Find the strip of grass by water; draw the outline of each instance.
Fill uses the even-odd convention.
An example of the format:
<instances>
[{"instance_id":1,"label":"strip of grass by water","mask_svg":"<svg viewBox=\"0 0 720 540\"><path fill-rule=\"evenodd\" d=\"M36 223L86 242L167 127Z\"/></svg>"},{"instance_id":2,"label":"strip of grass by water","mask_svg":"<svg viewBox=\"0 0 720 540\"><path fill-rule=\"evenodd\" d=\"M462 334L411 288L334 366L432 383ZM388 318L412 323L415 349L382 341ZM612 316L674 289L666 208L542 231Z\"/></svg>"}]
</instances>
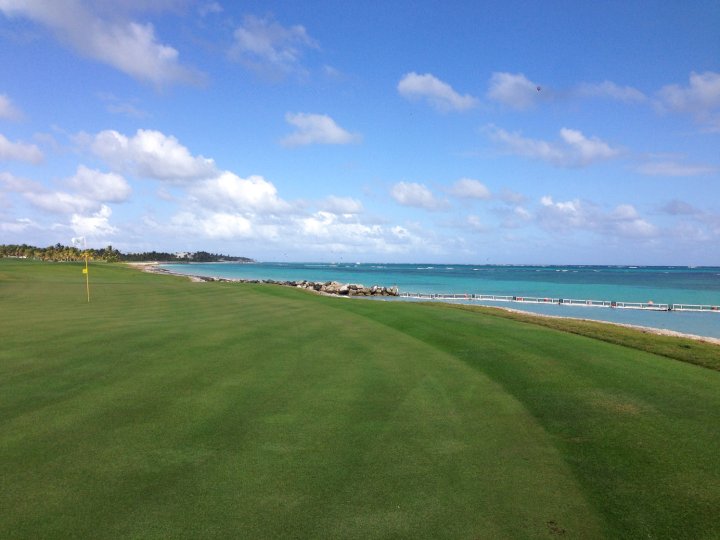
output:
<instances>
[{"instance_id":1,"label":"strip of grass by water","mask_svg":"<svg viewBox=\"0 0 720 540\"><path fill-rule=\"evenodd\" d=\"M92 302L87 305L80 265L0 260L0 537L135 537L538 538L560 536L581 538L712 538L720 536L720 473L714 462L720 445L720 373L639 350L530 324L450 307L342 300L279 287L222 283L192 283L179 277L150 275L114 265L91 265Z\"/></svg>"},{"instance_id":2,"label":"strip of grass by water","mask_svg":"<svg viewBox=\"0 0 720 540\"><path fill-rule=\"evenodd\" d=\"M715 344L694 339L656 334L648 338L646 331L593 321L567 318L539 316L501 309L478 306L453 305L457 308L533 324L588 337L664 356L670 358L720 371L720 348Z\"/></svg>"}]
</instances>

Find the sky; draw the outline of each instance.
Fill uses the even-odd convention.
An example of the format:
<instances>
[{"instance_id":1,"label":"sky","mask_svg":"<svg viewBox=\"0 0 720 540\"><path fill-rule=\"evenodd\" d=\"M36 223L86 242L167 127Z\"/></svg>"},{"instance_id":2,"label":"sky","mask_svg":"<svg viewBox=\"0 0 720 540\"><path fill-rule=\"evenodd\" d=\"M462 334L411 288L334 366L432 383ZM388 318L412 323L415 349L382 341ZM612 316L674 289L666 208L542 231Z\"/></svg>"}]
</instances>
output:
<instances>
[{"instance_id":1,"label":"sky","mask_svg":"<svg viewBox=\"0 0 720 540\"><path fill-rule=\"evenodd\" d=\"M112 246L123 251L206 251L270 261L433 262L480 264L585 264L720 265L720 2L709 1L397 1L389 2L174 0L0 0L0 243L46 246L82 238L88 247Z\"/></svg>"}]
</instances>

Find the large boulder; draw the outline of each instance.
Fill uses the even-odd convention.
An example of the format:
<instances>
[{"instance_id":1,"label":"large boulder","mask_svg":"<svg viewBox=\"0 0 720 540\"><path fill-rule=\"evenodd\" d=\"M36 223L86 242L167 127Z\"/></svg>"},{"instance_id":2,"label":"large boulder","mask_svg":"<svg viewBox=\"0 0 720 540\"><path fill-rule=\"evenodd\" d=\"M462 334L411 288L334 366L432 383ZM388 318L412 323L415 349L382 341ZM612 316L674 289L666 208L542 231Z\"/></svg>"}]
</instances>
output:
<instances>
[{"instance_id":1,"label":"large boulder","mask_svg":"<svg viewBox=\"0 0 720 540\"><path fill-rule=\"evenodd\" d=\"M331 282L330 282L325 285L324 292L328 293L329 294L339 294L340 289L342 286L340 283L333 281Z\"/></svg>"}]
</instances>

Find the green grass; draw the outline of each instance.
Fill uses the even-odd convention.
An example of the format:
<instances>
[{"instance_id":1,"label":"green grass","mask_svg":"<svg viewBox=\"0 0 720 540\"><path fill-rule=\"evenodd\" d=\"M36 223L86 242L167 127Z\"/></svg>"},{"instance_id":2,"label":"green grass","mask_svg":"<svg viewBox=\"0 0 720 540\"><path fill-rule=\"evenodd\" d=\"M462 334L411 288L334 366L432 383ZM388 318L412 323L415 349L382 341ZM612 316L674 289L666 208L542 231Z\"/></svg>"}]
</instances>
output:
<instances>
[{"instance_id":1,"label":"green grass","mask_svg":"<svg viewBox=\"0 0 720 540\"><path fill-rule=\"evenodd\" d=\"M92 302L87 305L81 266L0 259L0 538L222 537L255 538L720 538L720 466L720 372L672 359L678 340L658 348L657 337L596 324L597 340L557 321L556 328L448 306L326 298L297 290L271 286L189 282L182 278L144 274L121 266L91 265ZM720 349L706 344L685 360L703 356L705 365L716 365Z\"/></svg>"}]
</instances>

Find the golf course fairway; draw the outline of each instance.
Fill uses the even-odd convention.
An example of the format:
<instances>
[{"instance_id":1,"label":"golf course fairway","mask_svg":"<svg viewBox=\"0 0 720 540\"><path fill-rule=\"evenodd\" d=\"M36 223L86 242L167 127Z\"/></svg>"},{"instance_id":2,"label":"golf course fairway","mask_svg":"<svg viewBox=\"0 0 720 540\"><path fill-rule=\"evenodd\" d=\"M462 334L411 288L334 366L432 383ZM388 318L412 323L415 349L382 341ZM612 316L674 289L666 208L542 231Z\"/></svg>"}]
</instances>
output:
<instances>
[{"instance_id":1,"label":"golf course fairway","mask_svg":"<svg viewBox=\"0 0 720 540\"><path fill-rule=\"evenodd\" d=\"M0 538L437 538L460 539L529 538L720 538L720 371L650 352L659 337L602 325L602 340L528 322L455 306L333 298L277 286L213 282L195 283L181 277L146 274L119 264L90 264L91 302L87 302L82 264L0 259ZM668 338L676 349L711 366L720 358L719 346ZM623 345L622 331L631 334L633 346Z\"/></svg>"}]
</instances>

